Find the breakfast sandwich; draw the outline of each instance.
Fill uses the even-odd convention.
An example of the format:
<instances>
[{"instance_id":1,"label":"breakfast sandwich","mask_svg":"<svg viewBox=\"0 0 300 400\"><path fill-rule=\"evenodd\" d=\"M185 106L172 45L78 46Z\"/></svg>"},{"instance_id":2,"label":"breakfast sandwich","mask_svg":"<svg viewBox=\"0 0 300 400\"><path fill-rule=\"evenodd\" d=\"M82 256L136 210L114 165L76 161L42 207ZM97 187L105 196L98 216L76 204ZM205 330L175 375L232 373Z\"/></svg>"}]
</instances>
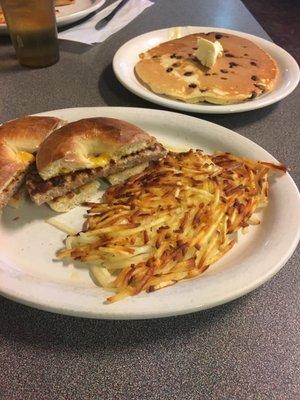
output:
<instances>
[{"instance_id":1,"label":"breakfast sandwich","mask_svg":"<svg viewBox=\"0 0 300 400\"><path fill-rule=\"evenodd\" d=\"M135 125L117 119L100 117L83 119L68 124L53 132L41 145L36 158L36 169L29 174L26 180L27 189L32 200L39 205L47 202L56 211L65 211L89 199L92 193L98 190L97 179L113 175L114 180L118 181L116 174L123 172L124 179L136 172L136 167L142 165L147 166L149 161L157 160L164 156L166 151L162 145L158 143L156 139Z\"/></svg>"},{"instance_id":2,"label":"breakfast sandwich","mask_svg":"<svg viewBox=\"0 0 300 400\"><path fill-rule=\"evenodd\" d=\"M189 103L196 103L205 101L217 104L231 104L254 98L273 89L278 77L278 68L275 61L263 50L249 40L235 35L214 32L193 34L169 41L161 44L140 55L140 60L135 66L135 72L140 81L154 92L163 95Z\"/></svg>"},{"instance_id":3,"label":"breakfast sandwich","mask_svg":"<svg viewBox=\"0 0 300 400\"><path fill-rule=\"evenodd\" d=\"M61 126L65 122L57 118L51 117L28 116L13 120L8 122L0 126L0 210L8 204L16 194L22 185L28 172L35 161L35 154L42 141L55 129Z\"/></svg>"}]
</instances>

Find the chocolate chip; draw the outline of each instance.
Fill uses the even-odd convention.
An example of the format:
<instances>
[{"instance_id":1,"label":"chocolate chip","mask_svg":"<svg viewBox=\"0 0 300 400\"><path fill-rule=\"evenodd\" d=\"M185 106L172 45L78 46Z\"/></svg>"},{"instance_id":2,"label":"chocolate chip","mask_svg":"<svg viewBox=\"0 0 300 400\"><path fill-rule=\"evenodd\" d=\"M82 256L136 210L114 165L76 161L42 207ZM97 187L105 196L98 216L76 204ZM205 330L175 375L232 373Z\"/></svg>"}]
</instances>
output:
<instances>
[{"instance_id":1,"label":"chocolate chip","mask_svg":"<svg viewBox=\"0 0 300 400\"><path fill-rule=\"evenodd\" d=\"M215 37L216 39L220 39L224 36L220 34L216 34Z\"/></svg>"},{"instance_id":2,"label":"chocolate chip","mask_svg":"<svg viewBox=\"0 0 300 400\"><path fill-rule=\"evenodd\" d=\"M190 76L194 73L192 71L188 71L184 73L184 76Z\"/></svg>"},{"instance_id":3,"label":"chocolate chip","mask_svg":"<svg viewBox=\"0 0 300 400\"><path fill-rule=\"evenodd\" d=\"M230 57L230 58L234 57L234 55L230 53L225 53L225 57Z\"/></svg>"},{"instance_id":4,"label":"chocolate chip","mask_svg":"<svg viewBox=\"0 0 300 400\"><path fill-rule=\"evenodd\" d=\"M175 68L180 66L180 64L178 63L174 63L171 65Z\"/></svg>"},{"instance_id":5,"label":"chocolate chip","mask_svg":"<svg viewBox=\"0 0 300 400\"><path fill-rule=\"evenodd\" d=\"M193 50L197 50L197 47L193 47Z\"/></svg>"},{"instance_id":6,"label":"chocolate chip","mask_svg":"<svg viewBox=\"0 0 300 400\"><path fill-rule=\"evenodd\" d=\"M214 72L214 73L211 74L213 75L218 75L218 74Z\"/></svg>"},{"instance_id":7,"label":"chocolate chip","mask_svg":"<svg viewBox=\"0 0 300 400\"><path fill-rule=\"evenodd\" d=\"M208 73L205 73L205 76L210 76L212 74Z\"/></svg>"},{"instance_id":8,"label":"chocolate chip","mask_svg":"<svg viewBox=\"0 0 300 400\"><path fill-rule=\"evenodd\" d=\"M238 66L238 64L234 62L230 62L229 64L229 68L232 68Z\"/></svg>"},{"instance_id":9,"label":"chocolate chip","mask_svg":"<svg viewBox=\"0 0 300 400\"><path fill-rule=\"evenodd\" d=\"M253 75L252 77L251 75L251 79L255 81L257 80L257 76Z\"/></svg>"},{"instance_id":10,"label":"chocolate chip","mask_svg":"<svg viewBox=\"0 0 300 400\"><path fill-rule=\"evenodd\" d=\"M220 72L224 73L228 73L229 72L225 69L220 69Z\"/></svg>"},{"instance_id":11,"label":"chocolate chip","mask_svg":"<svg viewBox=\"0 0 300 400\"><path fill-rule=\"evenodd\" d=\"M222 80L227 80L229 78L224 77L221 77Z\"/></svg>"},{"instance_id":12,"label":"chocolate chip","mask_svg":"<svg viewBox=\"0 0 300 400\"><path fill-rule=\"evenodd\" d=\"M246 52L244 55L245 56L249 56Z\"/></svg>"},{"instance_id":13,"label":"chocolate chip","mask_svg":"<svg viewBox=\"0 0 300 400\"><path fill-rule=\"evenodd\" d=\"M154 55L153 54L152 59L156 59L160 57L158 55Z\"/></svg>"},{"instance_id":14,"label":"chocolate chip","mask_svg":"<svg viewBox=\"0 0 300 400\"><path fill-rule=\"evenodd\" d=\"M174 69L171 67L170 67L166 69L166 72L170 72Z\"/></svg>"},{"instance_id":15,"label":"chocolate chip","mask_svg":"<svg viewBox=\"0 0 300 400\"><path fill-rule=\"evenodd\" d=\"M257 63L253 61L251 61L250 64L254 66L257 66Z\"/></svg>"},{"instance_id":16,"label":"chocolate chip","mask_svg":"<svg viewBox=\"0 0 300 400\"><path fill-rule=\"evenodd\" d=\"M256 91L253 91L252 90L250 99L253 99L257 97L257 95Z\"/></svg>"},{"instance_id":17,"label":"chocolate chip","mask_svg":"<svg viewBox=\"0 0 300 400\"><path fill-rule=\"evenodd\" d=\"M201 94L202 93L207 91L209 89L200 89Z\"/></svg>"},{"instance_id":18,"label":"chocolate chip","mask_svg":"<svg viewBox=\"0 0 300 400\"><path fill-rule=\"evenodd\" d=\"M181 55L177 55L176 58L177 59L182 59L182 56Z\"/></svg>"},{"instance_id":19,"label":"chocolate chip","mask_svg":"<svg viewBox=\"0 0 300 400\"><path fill-rule=\"evenodd\" d=\"M188 56L191 57L192 57L193 54L189 53Z\"/></svg>"},{"instance_id":20,"label":"chocolate chip","mask_svg":"<svg viewBox=\"0 0 300 400\"><path fill-rule=\"evenodd\" d=\"M188 85L190 88L195 88L198 86L194 83L192 83Z\"/></svg>"},{"instance_id":21,"label":"chocolate chip","mask_svg":"<svg viewBox=\"0 0 300 400\"><path fill-rule=\"evenodd\" d=\"M176 56L176 54L174 53L169 57L171 58L175 58Z\"/></svg>"}]
</instances>

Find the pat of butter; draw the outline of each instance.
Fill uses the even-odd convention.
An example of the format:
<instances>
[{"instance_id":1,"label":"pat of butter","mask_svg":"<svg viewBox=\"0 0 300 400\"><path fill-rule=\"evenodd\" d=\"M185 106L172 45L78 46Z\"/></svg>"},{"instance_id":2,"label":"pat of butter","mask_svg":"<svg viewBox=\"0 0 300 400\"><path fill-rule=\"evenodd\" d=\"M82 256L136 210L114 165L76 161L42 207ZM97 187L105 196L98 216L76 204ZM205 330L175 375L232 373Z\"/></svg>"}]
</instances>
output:
<instances>
[{"instance_id":1,"label":"pat of butter","mask_svg":"<svg viewBox=\"0 0 300 400\"><path fill-rule=\"evenodd\" d=\"M106 154L101 154L103 155L95 156L89 158L91 162L92 162L94 167L103 167L107 165L111 158L110 156Z\"/></svg>"},{"instance_id":2,"label":"pat of butter","mask_svg":"<svg viewBox=\"0 0 300 400\"><path fill-rule=\"evenodd\" d=\"M207 67L210 68L214 65L216 61L219 56L222 56L223 50L222 45L217 41L213 42L203 38L198 38L197 45L198 45L198 49L196 50L195 55L201 63L202 65Z\"/></svg>"}]
</instances>

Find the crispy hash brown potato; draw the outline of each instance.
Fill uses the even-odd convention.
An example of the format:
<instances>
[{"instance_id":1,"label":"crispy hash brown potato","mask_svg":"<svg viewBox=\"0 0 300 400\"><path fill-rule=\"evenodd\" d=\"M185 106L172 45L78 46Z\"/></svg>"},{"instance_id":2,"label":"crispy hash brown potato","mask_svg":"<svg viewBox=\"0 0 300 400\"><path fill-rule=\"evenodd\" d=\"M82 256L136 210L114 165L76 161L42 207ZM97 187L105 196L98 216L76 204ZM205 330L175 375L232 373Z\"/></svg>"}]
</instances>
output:
<instances>
[{"instance_id":1,"label":"crispy hash brown potato","mask_svg":"<svg viewBox=\"0 0 300 400\"><path fill-rule=\"evenodd\" d=\"M253 215L257 208L266 206L268 202L268 173L273 170L287 171L284 166L261 162L257 162L237 157L228 153L217 153L211 156L205 154L199 150L191 150L185 153L169 153L165 159L153 164L137 175L118 185L113 186L107 190L103 203L91 203L85 230L73 236L69 236L66 241L66 248L58 252L58 258L69 258L86 262L91 266L91 271L98 284L117 293L108 298L108 302L114 302L145 290L149 292L171 285L181 280L196 277L203 272L232 248L236 241L236 233L239 229L259 222Z\"/></svg>"}]
</instances>

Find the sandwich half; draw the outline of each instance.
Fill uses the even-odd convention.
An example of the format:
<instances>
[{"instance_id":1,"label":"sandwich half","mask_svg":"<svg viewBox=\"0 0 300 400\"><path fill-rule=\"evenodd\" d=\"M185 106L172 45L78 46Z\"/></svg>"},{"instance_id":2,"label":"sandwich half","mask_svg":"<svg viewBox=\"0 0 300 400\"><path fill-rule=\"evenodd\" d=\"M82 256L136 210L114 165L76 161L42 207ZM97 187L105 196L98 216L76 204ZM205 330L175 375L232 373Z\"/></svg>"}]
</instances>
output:
<instances>
[{"instance_id":1,"label":"sandwich half","mask_svg":"<svg viewBox=\"0 0 300 400\"><path fill-rule=\"evenodd\" d=\"M95 181L99 178L111 176L129 170L136 171L136 167L142 164L146 166L148 162L158 160L166 154L165 148L146 132L133 124L113 118L100 117L84 119L70 123L53 132L41 145L36 158L36 168L27 176L26 185L31 198L36 204L40 205L46 202L57 211L65 211L74 206L87 200L84 194L87 189L89 197L92 191L92 186L87 184ZM130 173L125 175L129 177Z\"/></svg>"},{"instance_id":2,"label":"sandwich half","mask_svg":"<svg viewBox=\"0 0 300 400\"><path fill-rule=\"evenodd\" d=\"M0 126L0 209L7 205L11 198L16 194L23 183L27 174L35 160L35 154L42 141L55 129L61 126L65 122L57 118L51 117L28 116L13 120L8 122Z\"/></svg>"}]
</instances>

